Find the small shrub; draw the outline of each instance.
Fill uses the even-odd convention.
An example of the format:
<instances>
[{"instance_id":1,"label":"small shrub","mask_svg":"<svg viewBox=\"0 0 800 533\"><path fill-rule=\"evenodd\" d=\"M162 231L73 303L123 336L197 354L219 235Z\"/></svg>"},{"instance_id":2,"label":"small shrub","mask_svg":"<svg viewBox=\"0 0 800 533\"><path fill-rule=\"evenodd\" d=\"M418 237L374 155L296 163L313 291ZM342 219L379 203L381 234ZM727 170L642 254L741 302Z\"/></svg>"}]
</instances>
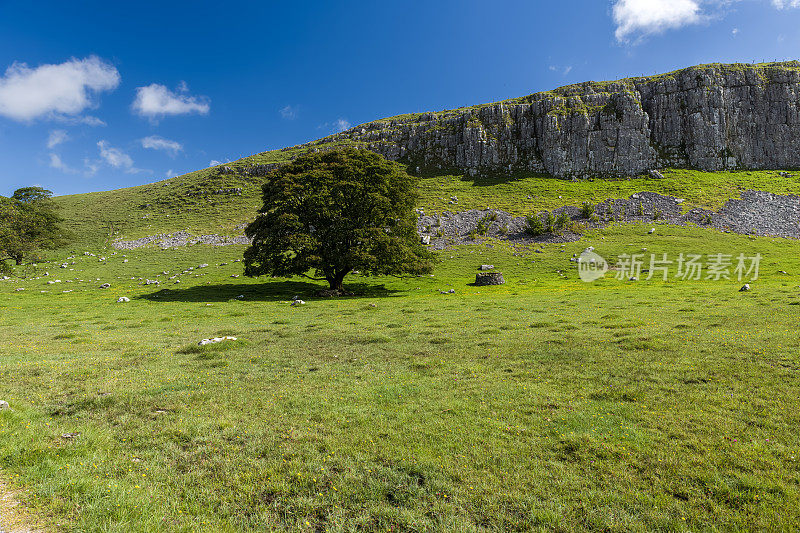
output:
<instances>
[{"instance_id":1,"label":"small shrub","mask_svg":"<svg viewBox=\"0 0 800 533\"><path fill-rule=\"evenodd\" d=\"M556 231L556 218L551 212L547 212L545 219L545 228L548 233L552 233Z\"/></svg>"},{"instance_id":2,"label":"small shrub","mask_svg":"<svg viewBox=\"0 0 800 533\"><path fill-rule=\"evenodd\" d=\"M595 207L590 201L586 201L581 204L580 210L582 218L590 219L595 212Z\"/></svg>"},{"instance_id":3,"label":"small shrub","mask_svg":"<svg viewBox=\"0 0 800 533\"><path fill-rule=\"evenodd\" d=\"M637 208L637 212L639 216L644 216L645 214L644 205L641 203L639 203Z\"/></svg>"},{"instance_id":4,"label":"small shrub","mask_svg":"<svg viewBox=\"0 0 800 533\"><path fill-rule=\"evenodd\" d=\"M595 224L600 222L600 218L599 217L596 213L592 213L589 219L590 222Z\"/></svg>"},{"instance_id":5,"label":"small shrub","mask_svg":"<svg viewBox=\"0 0 800 533\"><path fill-rule=\"evenodd\" d=\"M555 224L555 229L558 231L569 228L572 224L572 219L566 211L562 211L556 219Z\"/></svg>"},{"instance_id":6,"label":"small shrub","mask_svg":"<svg viewBox=\"0 0 800 533\"><path fill-rule=\"evenodd\" d=\"M661 219L663 215L661 210L657 208L653 210L653 220L657 220Z\"/></svg>"},{"instance_id":7,"label":"small shrub","mask_svg":"<svg viewBox=\"0 0 800 533\"><path fill-rule=\"evenodd\" d=\"M495 221L497 217L495 213L490 213L492 214L487 215L480 219L474 231L479 235L483 236L487 234L493 221Z\"/></svg>"},{"instance_id":8,"label":"small shrub","mask_svg":"<svg viewBox=\"0 0 800 533\"><path fill-rule=\"evenodd\" d=\"M526 220L526 232L530 235L534 236L538 236L543 235L547 231L544 223L539 215L529 215Z\"/></svg>"},{"instance_id":9,"label":"small shrub","mask_svg":"<svg viewBox=\"0 0 800 533\"><path fill-rule=\"evenodd\" d=\"M576 222L572 222L569 227L569 230L573 233L578 234L582 234L586 229L587 228L585 224L580 223Z\"/></svg>"}]
</instances>

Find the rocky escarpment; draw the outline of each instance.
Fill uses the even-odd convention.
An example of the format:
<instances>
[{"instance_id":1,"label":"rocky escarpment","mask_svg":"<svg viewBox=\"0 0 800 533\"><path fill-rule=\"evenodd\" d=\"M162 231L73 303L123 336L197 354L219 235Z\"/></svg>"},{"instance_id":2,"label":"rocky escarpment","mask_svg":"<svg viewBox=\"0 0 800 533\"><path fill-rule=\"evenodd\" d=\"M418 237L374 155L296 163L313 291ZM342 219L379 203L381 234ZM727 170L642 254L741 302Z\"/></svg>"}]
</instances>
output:
<instances>
[{"instance_id":1,"label":"rocky escarpment","mask_svg":"<svg viewBox=\"0 0 800 533\"><path fill-rule=\"evenodd\" d=\"M627 176L662 167L696 168L702 170L800 168L800 61L758 65L710 65L694 67L659 76L626 79L614 82L588 82L503 102L444 112L400 116L365 124L310 145L355 143L415 167L460 170L474 175L482 172L539 171L560 177Z\"/></svg>"}]
</instances>

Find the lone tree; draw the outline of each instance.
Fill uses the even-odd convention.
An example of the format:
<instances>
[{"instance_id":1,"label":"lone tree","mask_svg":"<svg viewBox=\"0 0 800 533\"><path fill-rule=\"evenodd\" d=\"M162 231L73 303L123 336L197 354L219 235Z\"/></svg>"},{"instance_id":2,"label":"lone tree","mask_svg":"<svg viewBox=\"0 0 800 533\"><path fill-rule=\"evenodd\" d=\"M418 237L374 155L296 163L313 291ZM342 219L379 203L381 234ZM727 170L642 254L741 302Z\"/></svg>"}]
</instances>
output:
<instances>
[{"instance_id":1,"label":"lone tree","mask_svg":"<svg viewBox=\"0 0 800 533\"><path fill-rule=\"evenodd\" d=\"M371 151L354 149L345 149L301 156L272 172L263 186L263 205L255 221L247 227L245 234L254 241L244 254L246 276L270 275L274 277L301 276L316 280L326 280L332 290L342 293L344 277L354 270L369 275L393 275L430 273L435 256L420 244L414 211L416 196L415 182L400 166Z\"/></svg>"},{"instance_id":2,"label":"lone tree","mask_svg":"<svg viewBox=\"0 0 800 533\"><path fill-rule=\"evenodd\" d=\"M50 199L52 192L39 187L28 187L16 190L10 198L0 197L0 269L7 270L7 261L13 261L17 266L27 259L39 259L38 252L42 250L59 248L68 242L70 235L60 224L64 221L56 212L57 207Z\"/></svg>"}]
</instances>

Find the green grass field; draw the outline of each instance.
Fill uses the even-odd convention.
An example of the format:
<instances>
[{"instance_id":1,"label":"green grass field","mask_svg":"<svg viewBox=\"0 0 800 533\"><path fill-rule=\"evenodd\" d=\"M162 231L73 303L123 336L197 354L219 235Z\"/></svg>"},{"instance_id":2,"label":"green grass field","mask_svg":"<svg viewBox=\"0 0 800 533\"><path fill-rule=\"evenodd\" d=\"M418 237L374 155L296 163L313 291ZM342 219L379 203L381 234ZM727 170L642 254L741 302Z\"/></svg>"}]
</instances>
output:
<instances>
[{"instance_id":1,"label":"green grass field","mask_svg":"<svg viewBox=\"0 0 800 533\"><path fill-rule=\"evenodd\" d=\"M317 286L298 280L237 279L243 247L152 248L114 254L106 262L81 254L99 250L105 235L99 229L69 250L78 252L73 271L39 264L39 272L50 271L49 278L0 281L0 379L3 397L13 409L0 412L0 469L10 486L25 489L24 505L47 526L64 531L585 531L791 530L800 521L800 242L754 238L691 227L621 225L587 233L579 243L513 250L507 243L490 241L443 251L433 277L403 279L351 277L358 297L320 300L311 297ZM616 281L612 273L590 285L579 280L570 257L590 245L610 260L622 253L762 253L761 278L740 294L739 280ZM513 189L445 179L454 191L435 192L423 182L423 206L434 194L480 205L495 190L496 206L524 212L528 193L553 202L641 191L641 182L557 182L563 189L548 189L537 177ZM756 174L672 177L702 184L679 195L694 203L717 204ZM470 285L480 264L493 263L509 283L491 289ZM155 279L163 270L172 274L195 267L178 285L160 274L161 287L142 286L137 277ZM121 228L121 236L146 235L148 219ZM762 190L770 185L793 192L797 185L760 175ZM199 339L234 335L239 340L198 347ZM65 211L80 209L81 197L62 198ZM94 215L115 212L111 195ZM294 308L288 305L295 294L308 303ZM63 250L52 259L60 262L71 254Z\"/></svg>"}]
</instances>

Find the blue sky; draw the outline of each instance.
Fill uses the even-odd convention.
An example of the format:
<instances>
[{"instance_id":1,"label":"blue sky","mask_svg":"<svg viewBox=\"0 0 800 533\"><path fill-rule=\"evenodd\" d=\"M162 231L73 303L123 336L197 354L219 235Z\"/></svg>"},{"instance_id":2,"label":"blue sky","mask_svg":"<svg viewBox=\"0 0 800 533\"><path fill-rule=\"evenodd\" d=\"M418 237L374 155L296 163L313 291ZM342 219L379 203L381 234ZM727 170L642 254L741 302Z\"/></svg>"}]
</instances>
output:
<instances>
[{"instance_id":1,"label":"blue sky","mask_svg":"<svg viewBox=\"0 0 800 533\"><path fill-rule=\"evenodd\" d=\"M61 194L111 189L145 183L259 152L306 142L363 122L402 113L445 109L514 97L584 80L603 80L668 71L700 63L800 59L800 0L640 0L484 1L320 2L163 2L48 2L0 0L0 195L8 195L18 187L37 184Z\"/></svg>"}]
</instances>

